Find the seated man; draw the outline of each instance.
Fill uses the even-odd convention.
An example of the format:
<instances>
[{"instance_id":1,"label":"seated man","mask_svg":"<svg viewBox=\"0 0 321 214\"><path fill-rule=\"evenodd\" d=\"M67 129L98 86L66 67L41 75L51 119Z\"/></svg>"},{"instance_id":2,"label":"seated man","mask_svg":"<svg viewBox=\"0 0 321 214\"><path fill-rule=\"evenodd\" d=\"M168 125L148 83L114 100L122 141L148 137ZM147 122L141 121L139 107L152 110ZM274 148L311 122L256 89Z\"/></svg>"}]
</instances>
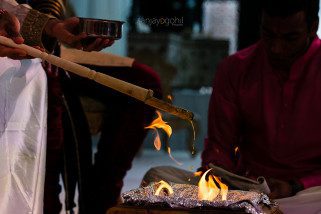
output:
<instances>
[{"instance_id":1,"label":"seated man","mask_svg":"<svg viewBox=\"0 0 321 214\"><path fill-rule=\"evenodd\" d=\"M321 128L320 124L321 118L321 78L320 74L321 42L317 36L319 0L262 0L261 39L255 44L227 58L219 65L213 84L213 91L209 105L208 126L208 135L202 155L202 165L204 169L211 163L243 176L254 178L261 176L265 177L271 190L270 197L274 199L289 198L280 200L280 208L287 213L314 213L321 208L320 200L321 196ZM161 174L164 168L159 168L150 171L145 177L146 181ZM239 152L234 152L237 147ZM176 174L171 170L171 175ZM309 206L311 212L307 211Z\"/></svg>"}]
</instances>

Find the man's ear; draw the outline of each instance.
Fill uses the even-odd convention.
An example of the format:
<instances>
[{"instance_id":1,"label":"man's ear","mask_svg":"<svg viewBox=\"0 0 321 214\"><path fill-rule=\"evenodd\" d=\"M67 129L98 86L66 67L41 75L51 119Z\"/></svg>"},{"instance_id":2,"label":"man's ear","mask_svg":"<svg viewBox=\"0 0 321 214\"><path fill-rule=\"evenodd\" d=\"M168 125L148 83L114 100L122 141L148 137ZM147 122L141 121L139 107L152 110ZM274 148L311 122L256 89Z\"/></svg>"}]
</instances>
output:
<instances>
[{"instance_id":1,"label":"man's ear","mask_svg":"<svg viewBox=\"0 0 321 214\"><path fill-rule=\"evenodd\" d=\"M311 37L315 37L317 34L319 23L319 18L317 19L313 22L311 26L310 33Z\"/></svg>"}]
</instances>

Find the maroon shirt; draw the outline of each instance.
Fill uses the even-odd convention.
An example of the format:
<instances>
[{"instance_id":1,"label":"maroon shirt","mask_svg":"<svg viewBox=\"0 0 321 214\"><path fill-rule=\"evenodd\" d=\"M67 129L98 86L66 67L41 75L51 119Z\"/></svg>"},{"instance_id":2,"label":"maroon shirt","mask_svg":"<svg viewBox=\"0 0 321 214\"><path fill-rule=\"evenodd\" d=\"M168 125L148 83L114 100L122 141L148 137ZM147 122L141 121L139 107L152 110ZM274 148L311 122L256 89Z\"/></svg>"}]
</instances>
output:
<instances>
[{"instance_id":1,"label":"maroon shirt","mask_svg":"<svg viewBox=\"0 0 321 214\"><path fill-rule=\"evenodd\" d=\"M263 46L260 42L225 59L218 68L213 85L213 93L210 100L208 122L208 137L205 141L205 148L202 155L202 166L213 163L240 174L251 176L257 176L261 175L285 180L290 179L300 179L305 188L321 185L321 42L319 38L315 38L307 52L293 64L288 79L284 80L278 71L272 68L267 59ZM239 153L235 155L235 149L238 145Z\"/></svg>"}]
</instances>

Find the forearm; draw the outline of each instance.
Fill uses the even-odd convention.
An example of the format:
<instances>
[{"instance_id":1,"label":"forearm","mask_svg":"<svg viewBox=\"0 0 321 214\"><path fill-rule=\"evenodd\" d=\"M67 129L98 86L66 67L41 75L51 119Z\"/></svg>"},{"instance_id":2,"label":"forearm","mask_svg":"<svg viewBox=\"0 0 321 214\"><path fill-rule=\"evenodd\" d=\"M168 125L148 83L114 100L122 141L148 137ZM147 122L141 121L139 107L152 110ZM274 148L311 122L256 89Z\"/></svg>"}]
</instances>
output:
<instances>
[{"instance_id":1,"label":"forearm","mask_svg":"<svg viewBox=\"0 0 321 214\"><path fill-rule=\"evenodd\" d=\"M28 45L45 47L48 52L51 52L54 48L56 44L56 38L49 36L53 26L57 23L59 19L63 19L64 15L64 5L57 0L33 0L29 2L30 6L35 9L29 13L27 17L26 21L22 27L22 36L27 37Z\"/></svg>"},{"instance_id":2,"label":"forearm","mask_svg":"<svg viewBox=\"0 0 321 214\"><path fill-rule=\"evenodd\" d=\"M52 27L58 20L63 18L64 10L63 4L58 1L52 0L38 0L28 1L29 5L20 5L13 1L5 0L1 0L0 3L2 8L6 10L17 17L21 25L20 33L25 40L26 45L44 47L50 52L52 51L56 43L56 38L48 36L53 27ZM30 8L31 5L34 9Z\"/></svg>"}]
</instances>

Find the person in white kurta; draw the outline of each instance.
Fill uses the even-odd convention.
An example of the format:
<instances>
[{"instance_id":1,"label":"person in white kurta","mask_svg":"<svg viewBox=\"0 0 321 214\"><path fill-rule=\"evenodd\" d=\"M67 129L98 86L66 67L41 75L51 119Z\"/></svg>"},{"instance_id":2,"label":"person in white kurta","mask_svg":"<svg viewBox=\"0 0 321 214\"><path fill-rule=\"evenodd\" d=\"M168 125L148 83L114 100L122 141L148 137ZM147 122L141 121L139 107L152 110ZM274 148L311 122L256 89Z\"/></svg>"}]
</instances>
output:
<instances>
[{"instance_id":1,"label":"person in white kurta","mask_svg":"<svg viewBox=\"0 0 321 214\"><path fill-rule=\"evenodd\" d=\"M42 213L44 179L45 170L46 134L47 112L47 83L46 76L39 59L14 60L1 56L0 61L0 150L0 213L7 214L38 213Z\"/></svg>"},{"instance_id":2,"label":"person in white kurta","mask_svg":"<svg viewBox=\"0 0 321 214\"><path fill-rule=\"evenodd\" d=\"M43 199L45 174L47 117L47 78L40 59L29 59L26 52L19 49L15 49L0 45L0 214L38 214L43 213ZM20 36L19 29L24 20L31 9L26 6L17 4L14 0L0 0L0 35L11 38L17 43L23 43L24 39ZM73 35L68 31L64 21L49 17L42 23L46 26L50 25L50 35L67 44L81 48L80 41L85 35ZM112 41L105 41L100 44L92 45L86 50L100 50L112 44Z\"/></svg>"},{"instance_id":3,"label":"person in white kurta","mask_svg":"<svg viewBox=\"0 0 321 214\"><path fill-rule=\"evenodd\" d=\"M0 213L8 214L33 213L42 213L43 201L43 192L45 176L46 129L47 117L47 84L46 75L41 65L40 60L36 59L15 60L5 57L1 57L0 62L0 160ZM18 50L17 53L11 51L2 47L1 53L12 57L17 56L24 56L24 52ZM2 24L6 24L4 20L9 14L1 14ZM1 35L8 36L4 30L6 26L2 26ZM20 22L16 22L18 29ZM21 38L18 42L22 42Z\"/></svg>"}]
</instances>

